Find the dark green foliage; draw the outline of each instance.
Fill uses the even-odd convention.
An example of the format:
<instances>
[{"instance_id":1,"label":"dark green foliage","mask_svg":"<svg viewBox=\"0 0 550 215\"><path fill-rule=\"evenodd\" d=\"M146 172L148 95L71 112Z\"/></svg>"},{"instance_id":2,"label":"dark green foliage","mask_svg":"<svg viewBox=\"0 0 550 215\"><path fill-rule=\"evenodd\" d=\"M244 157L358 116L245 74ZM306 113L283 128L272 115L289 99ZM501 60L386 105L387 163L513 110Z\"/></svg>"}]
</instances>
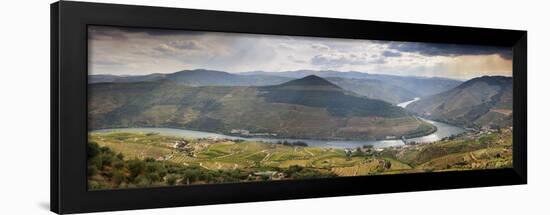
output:
<instances>
[{"instance_id":1,"label":"dark green foliage","mask_svg":"<svg viewBox=\"0 0 550 215\"><path fill-rule=\"evenodd\" d=\"M178 179L179 178L175 175L168 175L166 178L166 183L169 185L175 185Z\"/></svg>"},{"instance_id":2,"label":"dark green foliage","mask_svg":"<svg viewBox=\"0 0 550 215\"><path fill-rule=\"evenodd\" d=\"M119 170L125 167L125 163L121 160L117 160L113 162L112 165L114 168Z\"/></svg>"},{"instance_id":3,"label":"dark green foliage","mask_svg":"<svg viewBox=\"0 0 550 215\"><path fill-rule=\"evenodd\" d=\"M207 99L207 100L199 102L199 104L192 109L194 109L199 111L202 113L207 113L213 111L219 110L222 108L222 104L219 102L213 99Z\"/></svg>"},{"instance_id":4,"label":"dark green foliage","mask_svg":"<svg viewBox=\"0 0 550 215\"><path fill-rule=\"evenodd\" d=\"M307 179L320 178L335 177L334 173L322 173L316 170L309 168L305 168L301 166L293 165L288 168L288 169L282 171L288 177L292 179Z\"/></svg>"},{"instance_id":5,"label":"dark green foliage","mask_svg":"<svg viewBox=\"0 0 550 215\"><path fill-rule=\"evenodd\" d=\"M309 145L305 142L301 141L296 141L290 142L286 140L282 140L284 141L277 141L276 144L278 144L288 146L297 146L306 147Z\"/></svg>"},{"instance_id":6,"label":"dark green foliage","mask_svg":"<svg viewBox=\"0 0 550 215\"><path fill-rule=\"evenodd\" d=\"M96 170L102 169L103 165L102 160L100 156L98 156L94 157L88 158L88 164L89 168L91 166L95 167Z\"/></svg>"},{"instance_id":7,"label":"dark green foliage","mask_svg":"<svg viewBox=\"0 0 550 215\"><path fill-rule=\"evenodd\" d=\"M143 161L137 160L134 159L127 162L127 166L130 173L131 178L135 178L136 177L142 173L145 167L145 163Z\"/></svg>"},{"instance_id":8,"label":"dark green foliage","mask_svg":"<svg viewBox=\"0 0 550 215\"><path fill-rule=\"evenodd\" d=\"M89 176L93 176L93 175L97 174L98 170L96 166L92 165L89 165L87 169L87 172Z\"/></svg>"},{"instance_id":9,"label":"dark green foliage","mask_svg":"<svg viewBox=\"0 0 550 215\"><path fill-rule=\"evenodd\" d=\"M484 145L487 145L492 143L496 141L497 140L497 136L495 135L488 135L481 137L479 140L480 143Z\"/></svg>"},{"instance_id":10,"label":"dark green foliage","mask_svg":"<svg viewBox=\"0 0 550 215\"><path fill-rule=\"evenodd\" d=\"M118 153L117 156L117 157L119 160L123 160L124 159L124 155L122 153Z\"/></svg>"},{"instance_id":11,"label":"dark green foliage","mask_svg":"<svg viewBox=\"0 0 550 215\"><path fill-rule=\"evenodd\" d=\"M353 152L352 156L361 157L365 155L365 154L361 149L361 147L357 147L355 151Z\"/></svg>"},{"instance_id":12,"label":"dark green foliage","mask_svg":"<svg viewBox=\"0 0 550 215\"><path fill-rule=\"evenodd\" d=\"M188 122L187 127L193 129L199 129L211 131L217 131L224 130L225 127L222 121L218 119L215 119L207 117L201 117L189 123Z\"/></svg>"},{"instance_id":13,"label":"dark green foliage","mask_svg":"<svg viewBox=\"0 0 550 215\"><path fill-rule=\"evenodd\" d=\"M126 181L126 177L124 173L123 172L118 170L114 170L112 175L112 179L115 184L119 185L123 182Z\"/></svg>"},{"instance_id":14,"label":"dark green foliage","mask_svg":"<svg viewBox=\"0 0 550 215\"><path fill-rule=\"evenodd\" d=\"M90 141L87 145L87 154L88 158L90 158L94 157L98 155L100 151L100 147L99 146L96 142Z\"/></svg>"},{"instance_id":15,"label":"dark green foliage","mask_svg":"<svg viewBox=\"0 0 550 215\"><path fill-rule=\"evenodd\" d=\"M102 165L111 165L111 164L116 157L111 154L106 154L108 155L105 155L101 157L102 159Z\"/></svg>"},{"instance_id":16,"label":"dark green foliage","mask_svg":"<svg viewBox=\"0 0 550 215\"><path fill-rule=\"evenodd\" d=\"M400 107L394 106L384 101L349 95L341 91L324 91L302 90L291 90L271 88L264 88L268 89L264 95L266 101L274 103L283 103L296 104L315 107L322 107L327 109L331 115L340 117L363 116L398 117L408 116L407 115L406 111Z\"/></svg>"},{"instance_id":17,"label":"dark green foliage","mask_svg":"<svg viewBox=\"0 0 550 215\"><path fill-rule=\"evenodd\" d=\"M313 169L299 166L292 166L287 169L272 168L262 169L239 169L217 170L217 171L205 169L199 166L183 166L167 162L159 161L147 158L143 160L134 159L130 160L123 160L107 147L97 147L93 145L88 147L100 149L95 157L90 157L88 163L89 189L107 189L123 187L144 187L181 184L185 185L199 183L219 183L242 182L252 180L269 180L270 177L259 176L259 178L251 177L255 172L268 170L273 171L283 172L286 179L306 179L313 178L334 177L333 173L323 173ZM111 162L102 162L105 158Z\"/></svg>"},{"instance_id":18,"label":"dark green foliage","mask_svg":"<svg viewBox=\"0 0 550 215\"><path fill-rule=\"evenodd\" d=\"M139 187L145 187L151 185L152 181L146 176L144 175L140 175L135 178L134 183L135 184Z\"/></svg>"},{"instance_id":19,"label":"dark green foliage","mask_svg":"<svg viewBox=\"0 0 550 215\"><path fill-rule=\"evenodd\" d=\"M387 169L391 169L392 164L390 160L385 160L384 163L384 168Z\"/></svg>"},{"instance_id":20,"label":"dark green foliage","mask_svg":"<svg viewBox=\"0 0 550 215\"><path fill-rule=\"evenodd\" d=\"M437 127L425 122L421 124L416 128L416 129L409 132L405 135L404 134L405 138L413 138L426 135L427 134L437 131Z\"/></svg>"}]
</instances>

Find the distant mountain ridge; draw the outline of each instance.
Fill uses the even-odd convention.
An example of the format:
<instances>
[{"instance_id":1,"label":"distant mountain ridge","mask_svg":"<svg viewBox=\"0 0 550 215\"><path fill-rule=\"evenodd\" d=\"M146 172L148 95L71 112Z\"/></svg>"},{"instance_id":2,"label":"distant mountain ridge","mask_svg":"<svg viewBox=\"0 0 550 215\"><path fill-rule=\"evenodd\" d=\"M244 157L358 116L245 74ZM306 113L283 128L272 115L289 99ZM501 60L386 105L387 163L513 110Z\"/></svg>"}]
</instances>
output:
<instances>
[{"instance_id":1,"label":"distant mountain ridge","mask_svg":"<svg viewBox=\"0 0 550 215\"><path fill-rule=\"evenodd\" d=\"M353 71L343 72L331 70L295 70L297 71L275 72L271 73L267 72L259 71L240 73L242 75L264 75L269 74L275 76L294 78L301 78L310 75L314 75L325 78L339 78L365 80L365 79L372 80L377 80L381 81L385 84L389 85L393 88L400 88L407 91L416 93L414 96L407 96L407 98L422 97L439 93L455 87L462 83L462 81L452 79L437 77L400 76L395 75L377 74Z\"/></svg>"},{"instance_id":2,"label":"distant mountain ridge","mask_svg":"<svg viewBox=\"0 0 550 215\"><path fill-rule=\"evenodd\" d=\"M98 75L90 75L89 83L110 83L114 82L118 83L129 82L144 82L166 80L174 81L174 82L191 86L258 86L279 84L291 80L291 78L265 75L256 75L244 76L220 71L200 69L193 70L185 70L167 74L155 74L131 76Z\"/></svg>"},{"instance_id":3,"label":"distant mountain ridge","mask_svg":"<svg viewBox=\"0 0 550 215\"><path fill-rule=\"evenodd\" d=\"M96 75L90 75L88 80L90 84L101 83L114 83L164 81L168 80L178 82L176 83L192 86L262 86L275 85L312 75L326 79L335 84L345 89L370 98L383 100L395 104L410 100L416 97L423 97L439 93L453 88L459 85L461 81L451 79L388 75L361 73L363 72L341 72L329 70L324 71L306 70L301 70L282 72L266 72L260 71L240 73L229 73L221 71L198 69L193 70L184 70L169 74L155 74L132 76Z\"/></svg>"},{"instance_id":4,"label":"distant mountain ridge","mask_svg":"<svg viewBox=\"0 0 550 215\"><path fill-rule=\"evenodd\" d=\"M513 83L512 77L496 76L484 76L469 80L454 88L445 92L424 98L407 106L407 109L413 112L432 119L448 122L456 125L480 127L483 126L491 126L500 127L512 125Z\"/></svg>"}]
</instances>

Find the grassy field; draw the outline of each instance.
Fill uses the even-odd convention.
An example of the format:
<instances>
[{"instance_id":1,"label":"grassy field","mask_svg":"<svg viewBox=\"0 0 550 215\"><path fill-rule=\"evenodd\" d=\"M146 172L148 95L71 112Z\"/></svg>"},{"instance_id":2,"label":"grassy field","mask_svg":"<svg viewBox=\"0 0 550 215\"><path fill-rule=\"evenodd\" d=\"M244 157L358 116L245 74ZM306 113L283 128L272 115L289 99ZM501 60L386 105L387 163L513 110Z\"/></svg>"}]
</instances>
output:
<instances>
[{"instance_id":1,"label":"grassy field","mask_svg":"<svg viewBox=\"0 0 550 215\"><path fill-rule=\"evenodd\" d=\"M369 147L350 149L348 153L342 149L308 147L246 141L237 141L222 139L191 139L159 135L155 133L89 133L89 142L97 145L102 154L89 157L89 168L95 169L93 174L89 174L89 181L94 189L118 188L136 186L159 186L179 184L219 183L241 181L276 180L287 180L307 178L408 173L431 171L445 171L512 167L511 129L503 129L499 131L471 133L449 140L444 140L433 143L380 149ZM144 170L133 170L132 162L138 163L143 161L153 169L148 172ZM113 163L119 162L117 173ZM201 177L189 175L193 172ZM115 180L114 175L120 178ZM180 145L176 146L177 141Z\"/></svg>"}]
</instances>

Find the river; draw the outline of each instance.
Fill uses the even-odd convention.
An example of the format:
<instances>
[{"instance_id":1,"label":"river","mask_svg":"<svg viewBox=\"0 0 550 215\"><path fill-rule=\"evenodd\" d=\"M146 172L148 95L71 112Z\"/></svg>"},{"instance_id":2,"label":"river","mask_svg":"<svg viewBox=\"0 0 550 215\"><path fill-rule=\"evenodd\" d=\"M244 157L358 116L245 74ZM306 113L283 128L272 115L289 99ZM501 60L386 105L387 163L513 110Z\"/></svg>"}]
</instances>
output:
<instances>
[{"instance_id":1,"label":"river","mask_svg":"<svg viewBox=\"0 0 550 215\"><path fill-rule=\"evenodd\" d=\"M272 143L280 141L285 141L293 142L300 141L305 142L310 146L328 148L353 148L360 147L364 145L371 145L374 147L379 148L404 145L403 140L324 140L302 139L280 138L245 137L232 136L208 132L169 128L117 128L115 129L105 129L93 131L98 133L117 132L138 132L147 133L152 132L164 135L192 138L217 138L238 139L254 141L260 141ZM431 134L424 136L415 138L407 139L407 141L413 141L419 143L432 142L440 140L445 137L462 133L465 131L464 129L444 123L420 118L423 120L437 127L437 131ZM413 100L398 104L397 106L404 107L413 102L420 99L416 98Z\"/></svg>"},{"instance_id":2,"label":"river","mask_svg":"<svg viewBox=\"0 0 550 215\"><path fill-rule=\"evenodd\" d=\"M407 101L397 104L397 106L404 108L408 105L416 101L420 100L420 98L418 97L416 97L412 100Z\"/></svg>"}]
</instances>

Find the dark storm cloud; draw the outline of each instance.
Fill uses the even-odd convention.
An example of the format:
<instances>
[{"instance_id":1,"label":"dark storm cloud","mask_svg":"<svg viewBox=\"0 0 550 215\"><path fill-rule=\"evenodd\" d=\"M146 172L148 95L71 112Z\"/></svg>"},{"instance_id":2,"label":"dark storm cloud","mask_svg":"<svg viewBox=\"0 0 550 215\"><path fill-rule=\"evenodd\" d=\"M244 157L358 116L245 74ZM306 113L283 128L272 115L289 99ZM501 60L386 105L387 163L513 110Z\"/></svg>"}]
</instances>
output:
<instances>
[{"instance_id":1,"label":"dark storm cloud","mask_svg":"<svg viewBox=\"0 0 550 215\"><path fill-rule=\"evenodd\" d=\"M449 44L427 43L405 42L389 42L388 48L391 49L403 52L407 52L416 53L427 56L451 56L474 55L486 55L497 54L505 59L512 59L512 50L509 48L501 47L481 46L467 45Z\"/></svg>"},{"instance_id":2,"label":"dark storm cloud","mask_svg":"<svg viewBox=\"0 0 550 215\"><path fill-rule=\"evenodd\" d=\"M167 44L175 48L180 49L187 49L198 50L203 48L203 45L199 42L195 40L179 40L175 41L171 41Z\"/></svg>"},{"instance_id":3,"label":"dark storm cloud","mask_svg":"<svg viewBox=\"0 0 550 215\"><path fill-rule=\"evenodd\" d=\"M444 77L464 79L486 75L511 75L511 60L512 54L510 49L490 47L408 42L352 40L342 39L260 35L248 34L203 32L143 28L136 28L101 26L91 26L88 31L89 39L90 74L141 75L155 73L169 73L186 69L208 69L232 72L241 72L261 70L274 72L304 69L320 70L331 69L346 71L373 71L377 73ZM459 56L457 57L436 57L438 56Z\"/></svg>"}]
</instances>

